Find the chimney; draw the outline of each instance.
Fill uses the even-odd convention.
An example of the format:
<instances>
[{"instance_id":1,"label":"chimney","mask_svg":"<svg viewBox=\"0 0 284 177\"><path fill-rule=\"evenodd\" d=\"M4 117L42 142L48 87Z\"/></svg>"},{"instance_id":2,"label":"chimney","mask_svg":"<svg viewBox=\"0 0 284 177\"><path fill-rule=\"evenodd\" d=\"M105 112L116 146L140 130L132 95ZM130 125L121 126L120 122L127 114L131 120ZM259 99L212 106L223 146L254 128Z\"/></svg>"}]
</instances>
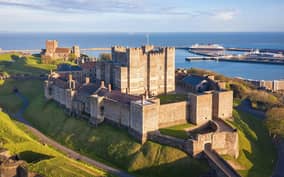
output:
<instances>
[{"instance_id":1,"label":"chimney","mask_svg":"<svg viewBox=\"0 0 284 177\"><path fill-rule=\"evenodd\" d=\"M89 84L90 83L90 79L91 78L87 77L85 79L85 84Z\"/></svg>"},{"instance_id":2,"label":"chimney","mask_svg":"<svg viewBox=\"0 0 284 177\"><path fill-rule=\"evenodd\" d=\"M108 91L111 92L112 90L111 84L108 84Z\"/></svg>"},{"instance_id":3,"label":"chimney","mask_svg":"<svg viewBox=\"0 0 284 177\"><path fill-rule=\"evenodd\" d=\"M104 81L101 81L100 89L101 88L105 88L105 84Z\"/></svg>"},{"instance_id":4,"label":"chimney","mask_svg":"<svg viewBox=\"0 0 284 177\"><path fill-rule=\"evenodd\" d=\"M206 77L214 81L215 79L214 75L209 75Z\"/></svg>"},{"instance_id":5,"label":"chimney","mask_svg":"<svg viewBox=\"0 0 284 177\"><path fill-rule=\"evenodd\" d=\"M71 82L72 78L72 74L69 74L69 79Z\"/></svg>"},{"instance_id":6,"label":"chimney","mask_svg":"<svg viewBox=\"0 0 284 177\"><path fill-rule=\"evenodd\" d=\"M149 93L146 89L145 94L145 98L148 99L149 99Z\"/></svg>"},{"instance_id":7,"label":"chimney","mask_svg":"<svg viewBox=\"0 0 284 177\"><path fill-rule=\"evenodd\" d=\"M143 106L145 99L145 95L142 95L141 103Z\"/></svg>"}]
</instances>

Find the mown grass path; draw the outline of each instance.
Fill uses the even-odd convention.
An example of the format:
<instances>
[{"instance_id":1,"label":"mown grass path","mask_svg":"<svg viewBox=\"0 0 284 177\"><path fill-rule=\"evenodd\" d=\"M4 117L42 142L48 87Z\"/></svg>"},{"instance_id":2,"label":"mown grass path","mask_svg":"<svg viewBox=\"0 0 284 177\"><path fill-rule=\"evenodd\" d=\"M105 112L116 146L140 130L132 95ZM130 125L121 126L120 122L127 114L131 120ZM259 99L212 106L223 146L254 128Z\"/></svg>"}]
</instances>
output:
<instances>
[{"instance_id":1,"label":"mown grass path","mask_svg":"<svg viewBox=\"0 0 284 177\"><path fill-rule=\"evenodd\" d=\"M86 163L90 164L107 172L115 175L121 177L133 177L133 176L125 172L115 168L109 166L102 163L89 158L78 153L60 144L48 137L30 125L28 121L23 117L23 114L27 108L29 104L29 102L27 98L19 92L15 94L22 100L23 104L21 108L14 116L17 120L25 124L28 129L43 143L53 147L68 155L68 157L85 162Z\"/></svg>"}]
</instances>

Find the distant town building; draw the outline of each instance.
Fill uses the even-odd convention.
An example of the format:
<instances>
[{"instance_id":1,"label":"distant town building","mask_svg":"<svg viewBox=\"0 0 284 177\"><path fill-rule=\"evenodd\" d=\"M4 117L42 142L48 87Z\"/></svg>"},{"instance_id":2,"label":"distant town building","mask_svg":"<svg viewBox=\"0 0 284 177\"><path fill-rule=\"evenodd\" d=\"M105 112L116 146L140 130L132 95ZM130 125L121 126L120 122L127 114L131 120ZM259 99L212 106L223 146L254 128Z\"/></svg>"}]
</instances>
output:
<instances>
[{"instance_id":1,"label":"distant town building","mask_svg":"<svg viewBox=\"0 0 284 177\"><path fill-rule=\"evenodd\" d=\"M79 58L80 56L80 50L79 46L74 46L71 48L66 48L58 47L58 41L56 40L47 40L46 43L46 49L43 49L41 53L41 55L42 59L49 60L63 59L66 60L70 57L70 54L73 54L75 58Z\"/></svg>"},{"instance_id":2,"label":"distant town building","mask_svg":"<svg viewBox=\"0 0 284 177\"><path fill-rule=\"evenodd\" d=\"M284 80L244 80L246 81L250 83L251 83L259 88L275 92L280 91L284 91Z\"/></svg>"}]
</instances>

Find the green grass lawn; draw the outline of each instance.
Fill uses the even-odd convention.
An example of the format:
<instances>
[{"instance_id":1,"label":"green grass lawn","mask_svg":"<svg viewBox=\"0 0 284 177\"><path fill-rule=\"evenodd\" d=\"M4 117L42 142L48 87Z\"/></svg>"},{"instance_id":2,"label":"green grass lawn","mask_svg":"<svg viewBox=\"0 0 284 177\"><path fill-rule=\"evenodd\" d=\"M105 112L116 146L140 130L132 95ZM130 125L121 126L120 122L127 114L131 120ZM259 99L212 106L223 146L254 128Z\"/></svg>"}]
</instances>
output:
<instances>
[{"instance_id":1,"label":"green grass lawn","mask_svg":"<svg viewBox=\"0 0 284 177\"><path fill-rule=\"evenodd\" d=\"M143 145L138 143L129 135L127 131L119 128L104 124L96 128L88 124L87 121L70 117L65 114L62 108L52 101L46 102L43 95L43 83L40 81L6 81L5 85L0 88L0 92L9 92L9 88L13 87L10 85L16 85L22 93L28 97L30 101L30 105L28 109L25 113L25 117L36 127L44 133L61 143L83 154L95 159L106 161L114 166L124 169L139 176L156 177L170 177L174 176L187 177L194 177L199 176L204 173L209 169L207 162L202 160L193 159L183 152L177 149L148 141Z\"/></svg>"},{"instance_id":2,"label":"green grass lawn","mask_svg":"<svg viewBox=\"0 0 284 177\"><path fill-rule=\"evenodd\" d=\"M284 138L284 107L276 107L274 108L273 108L266 113L267 117L266 121L265 122L266 126L269 130L270 134L277 135L283 138Z\"/></svg>"},{"instance_id":3,"label":"green grass lawn","mask_svg":"<svg viewBox=\"0 0 284 177\"><path fill-rule=\"evenodd\" d=\"M159 129L160 133L166 135L171 136L182 139L188 139L188 136L186 130L187 129L194 126L193 124L187 123L189 124L184 124L170 127Z\"/></svg>"},{"instance_id":4,"label":"green grass lawn","mask_svg":"<svg viewBox=\"0 0 284 177\"><path fill-rule=\"evenodd\" d=\"M238 98L234 98L233 102L233 106L236 107L240 105L243 100L243 99Z\"/></svg>"},{"instance_id":5,"label":"green grass lawn","mask_svg":"<svg viewBox=\"0 0 284 177\"><path fill-rule=\"evenodd\" d=\"M24 82L12 80L6 80L4 85L4 81L2 85L0 85L0 104L3 108L12 113L14 113L18 111L22 105L22 103L20 99L13 93L13 89L16 87L20 90L18 91L24 92L28 94L27 96L31 98L34 96L36 96L36 93L35 92L31 92L28 90L38 90L42 88L38 85L42 82L38 81L36 81ZM20 88L19 86L20 84Z\"/></svg>"},{"instance_id":6,"label":"green grass lawn","mask_svg":"<svg viewBox=\"0 0 284 177\"><path fill-rule=\"evenodd\" d=\"M160 98L160 102L161 104L165 104L177 102L183 101L187 100L187 95L185 94L168 94L164 95L159 95L158 98Z\"/></svg>"},{"instance_id":7,"label":"green grass lawn","mask_svg":"<svg viewBox=\"0 0 284 177\"><path fill-rule=\"evenodd\" d=\"M240 154L237 160L232 159L234 158L225 157L230 160L234 161L243 167L244 169L239 171L243 177L270 177L275 166L277 158L276 151L273 144L272 145L272 140L268 133L268 132L262 121L251 115L240 111L234 111L234 116L235 120L229 123L239 130L239 142Z\"/></svg>"},{"instance_id":8,"label":"green grass lawn","mask_svg":"<svg viewBox=\"0 0 284 177\"><path fill-rule=\"evenodd\" d=\"M0 72L6 72L9 74L21 74L38 75L43 74L51 70L52 69L56 69L56 65L44 64L41 63L39 58L35 56L21 56L20 54L14 53L16 54L0 54Z\"/></svg>"},{"instance_id":9,"label":"green grass lawn","mask_svg":"<svg viewBox=\"0 0 284 177\"><path fill-rule=\"evenodd\" d=\"M91 177L97 176L98 177L107 176L111 176L99 170L77 161L71 159L67 157L61 153L45 145L43 145L34 139L25 132L10 119L9 116L2 112L0 112L0 138L4 143L3 147L8 149L12 154L19 154L22 159L28 162L28 166L29 170L43 175L47 177L76 177L80 176ZM23 125L20 126L23 127Z\"/></svg>"},{"instance_id":10,"label":"green grass lawn","mask_svg":"<svg viewBox=\"0 0 284 177\"><path fill-rule=\"evenodd\" d=\"M13 54L8 53L10 54L0 54L0 61L11 61L16 58L13 58L20 54L17 53Z\"/></svg>"}]
</instances>

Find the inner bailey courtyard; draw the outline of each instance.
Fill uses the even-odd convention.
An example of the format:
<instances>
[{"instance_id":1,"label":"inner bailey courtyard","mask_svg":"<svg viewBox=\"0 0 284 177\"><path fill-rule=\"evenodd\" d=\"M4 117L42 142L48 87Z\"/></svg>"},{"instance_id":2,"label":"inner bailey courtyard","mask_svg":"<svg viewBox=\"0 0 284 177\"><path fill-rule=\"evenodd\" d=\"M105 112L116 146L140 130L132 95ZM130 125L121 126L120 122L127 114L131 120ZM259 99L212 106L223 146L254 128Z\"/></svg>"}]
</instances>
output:
<instances>
[{"instance_id":1,"label":"inner bailey courtyard","mask_svg":"<svg viewBox=\"0 0 284 177\"><path fill-rule=\"evenodd\" d=\"M91 123L98 126L103 122L109 122L127 128L132 136L136 138L139 142L143 143L148 139L154 139L160 136L159 129L162 128L187 123L191 123L195 125L194 134L183 145L184 150L193 156L198 156L208 144L219 154L225 154L238 157L238 134L225 120L232 118L233 104L233 92L226 90L219 86L212 76L206 78L217 85L216 89L197 93L187 92L184 100L166 104L162 104L158 95L168 95L175 94L177 85L175 67L175 52L174 48L156 48L153 46L143 46L140 48L129 48L114 46L112 49L112 60L106 61L97 61L94 66L93 77L81 71L57 72L51 72L48 78L45 82L44 91L46 99L55 101L64 106L69 113L76 116L85 117ZM209 126L211 131L202 131L208 129Z\"/></svg>"}]
</instances>

